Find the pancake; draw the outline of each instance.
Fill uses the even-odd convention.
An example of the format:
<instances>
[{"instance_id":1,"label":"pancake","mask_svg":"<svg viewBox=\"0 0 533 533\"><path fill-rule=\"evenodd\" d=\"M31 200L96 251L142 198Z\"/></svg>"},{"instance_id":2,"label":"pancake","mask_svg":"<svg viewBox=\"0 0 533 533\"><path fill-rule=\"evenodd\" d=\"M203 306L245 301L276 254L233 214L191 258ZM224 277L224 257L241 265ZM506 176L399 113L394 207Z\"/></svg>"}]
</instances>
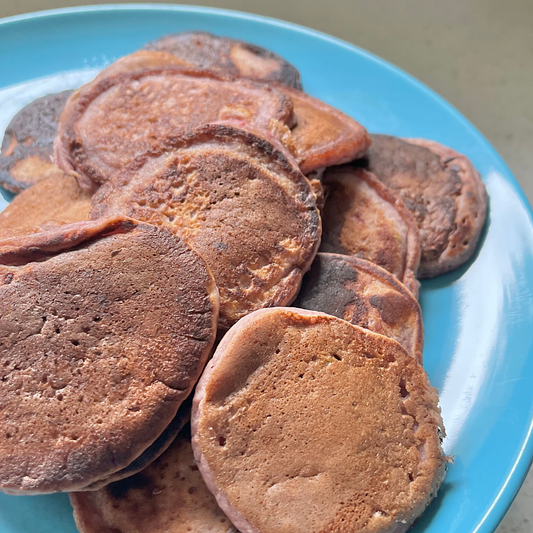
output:
<instances>
[{"instance_id":1,"label":"pancake","mask_svg":"<svg viewBox=\"0 0 533 533\"><path fill-rule=\"evenodd\" d=\"M69 225L49 232L0 241L1 286L0 294L0 423L0 490L13 494L33 494L78 490L128 466L153 444L172 420L200 374L213 344L216 328L218 297L216 286L203 260L183 242L168 231L131 220L117 218Z\"/></svg>"},{"instance_id":2,"label":"pancake","mask_svg":"<svg viewBox=\"0 0 533 533\"><path fill-rule=\"evenodd\" d=\"M45 178L61 173L52 160L54 140L57 134L59 118L67 100L73 91L69 90L55 94L51 94L37 99L27 105L14 116L7 128L4 135L0 155L0 185L13 193L18 193Z\"/></svg>"},{"instance_id":3,"label":"pancake","mask_svg":"<svg viewBox=\"0 0 533 533\"><path fill-rule=\"evenodd\" d=\"M92 194L79 186L75 178L59 172L42 180L20 194L0 213L0 239L20 235L35 233L48 229L52 229L64 224L87 220L91 205Z\"/></svg>"},{"instance_id":4,"label":"pancake","mask_svg":"<svg viewBox=\"0 0 533 533\"><path fill-rule=\"evenodd\" d=\"M95 183L100 184L132 162L134 158L154 148L161 138L189 131L196 126L227 119L237 119L257 127L268 129L272 120L292 124L293 117L291 100L275 89L246 80L236 80L221 77L213 73L177 66L157 67L116 73L112 65L108 74L101 72L96 83L92 83L76 92L68 103L60 119L59 134L55 147L55 157L58 164L64 171L80 178L85 184Z\"/></svg>"},{"instance_id":5,"label":"pancake","mask_svg":"<svg viewBox=\"0 0 533 533\"><path fill-rule=\"evenodd\" d=\"M88 491L94 491L99 490L111 484L130 477L145 469L166 451L186 424L190 421L190 417L192 402L192 396L190 396L180 407L175 417L156 440L142 454L126 467L112 474L108 477L93 483L79 490Z\"/></svg>"},{"instance_id":6,"label":"pancake","mask_svg":"<svg viewBox=\"0 0 533 533\"><path fill-rule=\"evenodd\" d=\"M320 251L350 255L371 261L390 272L398 279L417 297L419 284L415 277L420 258L420 246L417 226L412 215L401 200L397 198L369 172L348 166L327 169L323 177L323 184L326 189L326 201L323 213L323 233Z\"/></svg>"},{"instance_id":7,"label":"pancake","mask_svg":"<svg viewBox=\"0 0 533 533\"><path fill-rule=\"evenodd\" d=\"M372 135L372 145L368 153L368 159L361 162L381 181L401 198L413 214L420 231L421 251L421 262L417 273L420 278L433 277L458 267L470 258L474 252L486 218L487 204L487 194L480 176L466 157L440 144L420 139L401 139L385 135Z\"/></svg>"},{"instance_id":8,"label":"pancake","mask_svg":"<svg viewBox=\"0 0 533 533\"><path fill-rule=\"evenodd\" d=\"M225 330L243 316L259 308L288 304L296 295L303 275L311 265L320 241L321 225L314 195L306 178L266 141L247 132L223 125L208 125L183 136L170 139L158 148L136 160L129 168L101 187L94 197L91 217L98 218L119 213L140 220L169 227L188 242L204 259L213 273L220 292L221 301L219 328Z\"/></svg>"},{"instance_id":9,"label":"pancake","mask_svg":"<svg viewBox=\"0 0 533 533\"><path fill-rule=\"evenodd\" d=\"M192 416L193 451L204 480L221 508L240 531L248 533L296 533L344 531L354 533L404 533L436 494L445 472L445 459L439 444L442 424L436 391L430 385L424 370L397 342L329 315L291 308L276 308L257 311L240 321L223 339L205 370L195 392Z\"/></svg>"},{"instance_id":10,"label":"pancake","mask_svg":"<svg viewBox=\"0 0 533 533\"><path fill-rule=\"evenodd\" d=\"M205 32L184 32L164 36L145 45L146 50L166 52L195 65L199 68L227 73L233 76L271 83L281 84L298 89L302 88L299 72L296 68L281 57L266 49L249 43L227 37L218 36Z\"/></svg>"},{"instance_id":11,"label":"pancake","mask_svg":"<svg viewBox=\"0 0 533 533\"><path fill-rule=\"evenodd\" d=\"M297 125L292 131L292 142L298 153L297 158L303 173L308 174L323 167L338 165L349 162L364 155L370 144L370 138L365 128L349 116L321 101L297 90L285 88L279 88L292 99Z\"/></svg>"},{"instance_id":12,"label":"pancake","mask_svg":"<svg viewBox=\"0 0 533 533\"><path fill-rule=\"evenodd\" d=\"M387 271L366 260L338 254L318 253L311 268L303 278L301 290L292 305L299 308L326 313L345 320L353 324L386 336L399 342L411 356L422 362L423 336L423 326L420 306L409 290Z\"/></svg>"},{"instance_id":13,"label":"pancake","mask_svg":"<svg viewBox=\"0 0 533 533\"><path fill-rule=\"evenodd\" d=\"M205 485L194 461L190 440L190 429L186 427L162 456L142 472L122 481L114 483L96 492L70 493L70 500L73 507L76 524L80 533L128 532L145 533L238 533L228 519L219 508L214 498Z\"/></svg>"}]
</instances>

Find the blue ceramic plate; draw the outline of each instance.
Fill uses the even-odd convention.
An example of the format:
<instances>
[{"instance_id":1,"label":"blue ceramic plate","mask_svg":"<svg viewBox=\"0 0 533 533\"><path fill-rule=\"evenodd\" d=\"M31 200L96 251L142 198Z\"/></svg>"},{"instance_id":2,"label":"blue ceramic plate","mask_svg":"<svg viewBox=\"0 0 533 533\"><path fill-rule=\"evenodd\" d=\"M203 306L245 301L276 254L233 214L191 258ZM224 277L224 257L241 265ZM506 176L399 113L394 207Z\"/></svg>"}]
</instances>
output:
<instances>
[{"instance_id":1,"label":"blue ceramic plate","mask_svg":"<svg viewBox=\"0 0 533 533\"><path fill-rule=\"evenodd\" d=\"M306 90L354 117L372 131L402 136L431 138L466 154L481 172L490 196L490 216L475 259L457 271L422 284L421 299L426 335L424 362L432 382L440 391L444 419L448 434L444 450L456 458L439 493L413 531L417 533L493 533L524 479L532 458L533 385L532 328L533 300L533 228L530 208L510 171L487 141L456 111L426 87L385 62L353 46L317 32L275 20L226 11L199 8L138 5L76 9L41 13L0 21L0 132L17 110L37 96L79 85L94 76L96 70L165 33L198 29L251 41L283 55L300 70ZM19 497L0 495L0 533L76 533L67 496Z\"/></svg>"}]
</instances>

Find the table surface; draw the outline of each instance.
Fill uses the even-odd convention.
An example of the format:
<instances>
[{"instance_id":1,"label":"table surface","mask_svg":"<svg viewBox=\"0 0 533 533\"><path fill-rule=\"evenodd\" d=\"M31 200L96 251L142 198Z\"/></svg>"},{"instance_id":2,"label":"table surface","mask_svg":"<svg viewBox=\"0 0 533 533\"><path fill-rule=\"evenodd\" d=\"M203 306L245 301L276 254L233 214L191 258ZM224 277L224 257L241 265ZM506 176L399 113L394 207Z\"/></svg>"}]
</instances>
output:
<instances>
[{"instance_id":1,"label":"table surface","mask_svg":"<svg viewBox=\"0 0 533 533\"><path fill-rule=\"evenodd\" d=\"M462 112L487 138L503 157L520 183L529 200L533 204L533 69L533 0L449 0L445 2L438 0L336 0L267 0L211 0L205 3L189 0L188 4L206 5L251 12L305 25L341 38L377 54L408 72L435 90ZM496 533L531 533L533 529L533 471L531 471L515 501ZM1 0L0 17L39 10L92 3L88 0Z\"/></svg>"}]
</instances>

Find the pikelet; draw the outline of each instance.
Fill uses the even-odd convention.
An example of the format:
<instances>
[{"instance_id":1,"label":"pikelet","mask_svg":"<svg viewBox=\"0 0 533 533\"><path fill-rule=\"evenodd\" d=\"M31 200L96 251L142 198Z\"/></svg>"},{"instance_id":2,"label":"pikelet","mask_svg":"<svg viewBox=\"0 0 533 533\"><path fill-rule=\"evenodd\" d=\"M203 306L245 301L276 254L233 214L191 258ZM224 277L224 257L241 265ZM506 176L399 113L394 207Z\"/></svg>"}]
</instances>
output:
<instances>
[{"instance_id":1,"label":"pikelet","mask_svg":"<svg viewBox=\"0 0 533 533\"><path fill-rule=\"evenodd\" d=\"M243 316L259 308L289 304L298 292L302 276L310 266L320 242L321 223L314 195L307 180L299 170L268 142L248 132L224 125L207 125L188 134L171 138L135 161L130 167L101 187L93 199L94 208L89 216L96 218L120 213L130 217L170 228L187 241L204 259L213 273L220 292L221 302L219 328L225 330Z\"/></svg>"},{"instance_id":2,"label":"pikelet","mask_svg":"<svg viewBox=\"0 0 533 533\"><path fill-rule=\"evenodd\" d=\"M67 100L73 91L69 90L39 98L24 107L16 114L7 127L3 139L0 155L0 185L11 192L18 193L47 177L62 173L52 161L54 140L57 134L59 118Z\"/></svg>"},{"instance_id":3,"label":"pikelet","mask_svg":"<svg viewBox=\"0 0 533 533\"><path fill-rule=\"evenodd\" d=\"M112 65L98 76L96 80L75 92L67 104L61 116L55 147L56 162L66 172L75 175L88 187L92 183L102 184L137 157L155 148L161 138L182 133L210 122L235 119L266 129L277 123L293 125L293 107L290 99L274 88L248 80L228 78L215 73L177 65L146 67L150 62L146 55L156 56L158 65L165 64L170 55L156 52L146 52L135 55L139 60L128 61L124 58L118 68ZM139 69L134 66L139 62L144 66Z\"/></svg>"},{"instance_id":4,"label":"pikelet","mask_svg":"<svg viewBox=\"0 0 533 533\"><path fill-rule=\"evenodd\" d=\"M173 419L201 372L214 342L218 309L218 293L213 278L202 259L170 231L122 218L72 224L49 232L0 241L0 399L0 490L13 494L31 494L80 490L128 466L153 444Z\"/></svg>"},{"instance_id":5,"label":"pikelet","mask_svg":"<svg viewBox=\"0 0 533 533\"><path fill-rule=\"evenodd\" d=\"M364 127L352 118L335 108L298 90L281 87L279 88L292 100L296 122L296 126L292 129L291 142L297 152L296 157L303 173L307 174L331 166L349 162L364 155L370 144L370 137Z\"/></svg>"},{"instance_id":6,"label":"pikelet","mask_svg":"<svg viewBox=\"0 0 533 533\"><path fill-rule=\"evenodd\" d=\"M76 524L80 533L101 533L109 531L117 531L144 533L238 533L229 520L220 509L214 497L206 487L193 457L190 439L190 429L187 425L165 453L147 468L134 476L112 484L95 492L71 493L70 500L73 507Z\"/></svg>"},{"instance_id":7,"label":"pikelet","mask_svg":"<svg viewBox=\"0 0 533 533\"><path fill-rule=\"evenodd\" d=\"M436 494L444 476L446 460L439 444L443 430L437 395L421 365L395 341L325 314L290 308L262 309L244 318L227 333L206 368L196 389L191 420L194 456L207 486L215 496L220 507L241 533L298 533L342 531L353 533L404 533L420 515Z\"/></svg>"},{"instance_id":8,"label":"pikelet","mask_svg":"<svg viewBox=\"0 0 533 533\"><path fill-rule=\"evenodd\" d=\"M80 187L74 177L66 175L58 169L57 173L40 181L14 198L12 202L0 213L0 239L40 232L57 227L64 224L87 220L91 207L92 193Z\"/></svg>"},{"instance_id":9,"label":"pikelet","mask_svg":"<svg viewBox=\"0 0 533 533\"><path fill-rule=\"evenodd\" d=\"M298 89L302 89L299 71L284 59L271 51L250 43L226 37L218 36L205 32L195 31L166 35L144 46L144 50L167 52L202 69L224 72L236 77L240 77L270 83L280 84Z\"/></svg>"},{"instance_id":10,"label":"pikelet","mask_svg":"<svg viewBox=\"0 0 533 533\"><path fill-rule=\"evenodd\" d=\"M417 274L421 279L439 275L458 267L469 259L475 251L486 217L488 200L484 185L479 174L465 156L436 142L419 139L405 139L384 135L372 135L372 142L367 159L359 163L369 169L382 182L401 198L413 214L420 231L421 261Z\"/></svg>"},{"instance_id":11,"label":"pikelet","mask_svg":"<svg viewBox=\"0 0 533 533\"><path fill-rule=\"evenodd\" d=\"M386 270L366 260L346 255L318 253L311 268L303 278L301 290L292 305L296 307L326 313L348 321L356 325L384 335L398 341L417 361L422 362L423 337L423 323L419 304L408 289Z\"/></svg>"},{"instance_id":12,"label":"pikelet","mask_svg":"<svg viewBox=\"0 0 533 533\"><path fill-rule=\"evenodd\" d=\"M347 165L327 169L322 180L325 189L326 201L323 211L323 235L320 251L350 255L368 260L388 270L399 280L417 297L419 284L415 276L420 261L420 247L418 229L412 215L403 202L394 196L389 189L368 172Z\"/></svg>"}]
</instances>

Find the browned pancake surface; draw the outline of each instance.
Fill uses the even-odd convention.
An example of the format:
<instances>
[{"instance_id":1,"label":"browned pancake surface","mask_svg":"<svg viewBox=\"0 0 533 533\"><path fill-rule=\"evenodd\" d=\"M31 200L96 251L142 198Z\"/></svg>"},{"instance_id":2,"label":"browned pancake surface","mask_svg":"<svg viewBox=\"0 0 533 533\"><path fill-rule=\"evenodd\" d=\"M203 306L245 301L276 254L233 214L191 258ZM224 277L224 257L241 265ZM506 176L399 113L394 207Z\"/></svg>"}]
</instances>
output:
<instances>
[{"instance_id":1,"label":"browned pancake surface","mask_svg":"<svg viewBox=\"0 0 533 533\"><path fill-rule=\"evenodd\" d=\"M398 194L413 214L419 228L422 254L419 272L419 277L432 277L455 268L468 259L473 253L486 217L487 198L485 189L478 173L465 157L437 143L421 140L408 141L385 135L372 135L372 145L368 153L367 167L381 181Z\"/></svg>"},{"instance_id":2,"label":"browned pancake surface","mask_svg":"<svg viewBox=\"0 0 533 533\"><path fill-rule=\"evenodd\" d=\"M20 235L34 233L69 223L87 220L91 205L92 194L79 186L75 178L58 171L54 175L42 180L20 194L0 213L0 239Z\"/></svg>"},{"instance_id":3,"label":"browned pancake surface","mask_svg":"<svg viewBox=\"0 0 533 533\"><path fill-rule=\"evenodd\" d=\"M125 533L133 532L138 533L237 533L228 519L219 508L214 498L205 485L193 457L188 427L177 438L162 456L139 474L91 493L71 493L70 498L74 511L75 520L80 533L102 533L106 532Z\"/></svg>"},{"instance_id":4,"label":"browned pancake surface","mask_svg":"<svg viewBox=\"0 0 533 533\"><path fill-rule=\"evenodd\" d=\"M304 276L301 289L292 306L327 313L398 341L408 352L420 362L422 361L423 336L423 327L420 306L409 290L387 271L370 262L363 259L335 254L318 253L309 272Z\"/></svg>"},{"instance_id":5,"label":"browned pancake surface","mask_svg":"<svg viewBox=\"0 0 533 533\"><path fill-rule=\"evenodd\" d=\"M196 126L227 119L237 119L267 130L272 120L290 124L292 120L292 104L289 98L274 89L246 80L235 80L220 78L217 74L174 66L162 67L115 73L110 66L110 75L100 74L97 82L81 88L67 105L61 119L55 155L58 163L67 173L73 172L94 183L103 183L111 176L132 162L134 158L154 148L162 138L188 131Z\"/></svg>"},{"instance_id":6,"label":"browned pancake surface","mask_svg":"<svg viewBox=\"0 0 533 533\"><path fill-rule=\"evenodd\" d=\"M293 89L281 88L285 94L292 99L297 125L292 131L292 142L298 153L297 157L302 172L306 174L321 168L346 163L363 156L370 143L370 138L364 127L347 115L327 104L302 92Z\"/></svg>"},{"instance_id":7,"label":"browned pancake surface","mask_svg":"<svg viewBox=\"0 0 533 533\"><path fill-rule=\"evenodd\" d=\"M85 491L94 491L99 490L111 484L130 477L145 469L166 451L178 434L190 420L190 415L192 402L192 398L190 395L187 400L182 403L175 417L156 440L138 457L127 466L105 478L79 489Z\"/></svg>"},{"instance_id":8,"label":"browned pancake surface","mask_svg":"<svg viewBox=\"0 0 533 533\"><path fill-rule=\"evenodd\" d=\"M238 323L223 339L197 386L192 412L193 450L206 484L215 495L220 506L239 530L251 533L297 533L342 531L373 533L405 531L435 495L444 475L444 460L439 441L442 424L436 391L431 387L423 369L397 342L328 315L291 308L259 310Z\"/></svg>"},{"instance_id":9,"label":"browned pancake surface","mask_svg":"<svg viewBox=\"0 0 533 533\"><path fill-rule=\"evenodd\" d=\"M216 326L218 299L216 287L202 259L183 242L167 231L130 220L112 219L68 225L54 231L0 242L0 302L2 311L0 322L0 490L12 493L39 493L76 490L126 467L154 442L171 421L200 373L213 343Z\"/></svg>"},{"instance_id":10,"label":"browned pancake surface","mask_svg":"<svg viewBox=\"0 0 533 533\"><path fill-rule=\"evenodd\" d=\"M18 193L44 178L61 173L52 161L54 139L57 134L59 118L67 100L73 91L69 90L39 98L29 104L16 114L6 129L3 139L0 156L0 185L12 192Z\"/></svg>"},{"instance_id":11,"label":"browned pancake surface","mask_svg":"<svg viewBox=\"0 0 533 533\"><path fill-rule=\"evenodd\" d=\"M322 179L326 192L326 201L323 213L323 235L320 251L352 255L368 260L384 268L395 276L417 297L419 285L415 277L420 257L420 247L417 227L412 215L403 203L397 198L371 174L361 169L345 166L327 169Z\"/></svg>"},{"instance_id":12,"label":"browned pancake surface","mask_svg":"<svg viewBox=\"0 0 533 533\"><path fill-rule=\"evenodd\" d=\"M125 172L103 186L94 197L92 216L96 218L118 213L157 224L167 225L188 241L206 261L213 273L221 295L220 329L227 328L241 317L258 308L289 303L297 293L303 273L309 268L320 241L321 227L314 196L305 177L266 141L246 132L221 125L211 125L169 142L156 151L141 158Z\"/></svg>"},{"instance_id":13,"label":"browned pancake surface","mask_svg":"<svg viewBox=\"0 0 533 533\"><path fill-rule=\"evenodd\" d=\"M148 50L168 52L203 69L219 71L231 74L232 76L248 78L254 80L277 83L298 89L302 89L299 72L296 68L281 57L266 49L249 43L225 37L218 36L205 32L185 32L164 36L147 44L144 48Z\"/></svg>"}]
</instances>

